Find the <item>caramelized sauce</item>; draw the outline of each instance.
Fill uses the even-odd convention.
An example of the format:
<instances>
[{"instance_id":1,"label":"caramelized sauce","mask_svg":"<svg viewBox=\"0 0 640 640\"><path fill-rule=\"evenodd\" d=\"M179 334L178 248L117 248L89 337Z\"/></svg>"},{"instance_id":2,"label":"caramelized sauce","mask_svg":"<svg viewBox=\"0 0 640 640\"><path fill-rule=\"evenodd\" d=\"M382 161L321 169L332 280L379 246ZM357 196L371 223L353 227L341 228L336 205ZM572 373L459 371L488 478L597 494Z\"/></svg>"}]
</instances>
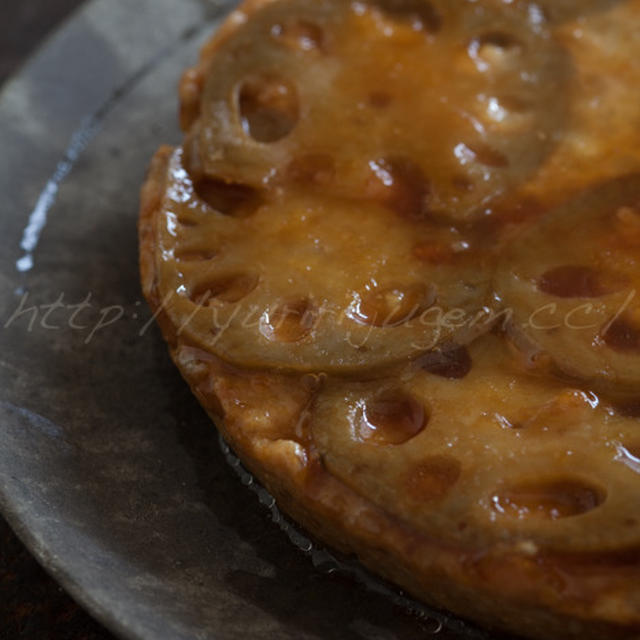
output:
<instances>
[{"instance_id":1,"label":"caramelized sauce","mask_svg":"<svg viewBox=\"0 0 640 640\"><path fill-rule=\"evenodd\" d=\"M294 50L305 52L324 49L325 41L325 36L322 27L311 21L293 18L289 18L280 23L274 24L271 29L271 34L275 40Z\"/></svg>"},{"instance_id":2,"label":"caramelized sauce","mask_svg":"<svg viewBox=\"0 0 640 640\"><path fill-rule=\"evenodd\" d=\"M412 29L418 31L425 31L429 33L436 33L442 28L442 16L435 8L431 2L423 0L372 0L371 5L379 9L394 22L406 23Z\"/></svg>"},{"instance_id":3,"label":"caramelized sauce","mask_svg":"<svg viewBox=\"0 0 640 640\"><path fill-rule=\"evenodd\" d=\"M401 391L389 391L374 398L366 404L363 410L361 427L358 434L365 440L374 442L378 444L402 444L418 435L426 426L428 419L428 415L424 408L418 401Z\"/></svg>"},{"instance_id":4,"label":"caramelized sauce","mask_svg":"<svg viewBox=\"0 0 640 640\"><path fill-rule=\"evenodd\" d=\"M607 497L604 491L581 481L569 479L530 482L503 489L491 497L495 509L501 514L518 518L543 518L552 520L581 515L598 507Z\"/></svg>"},{"instance_id":5,"label":"caramelized sauce","mask_svg":"<svg viewBox=\"0 0 640 640\"><path fill-rule=\"evenodd\" d=\"M288 343L300 341L310 334L315 321L315 313L312 303L307 299L299 299L284 302L276 306L274 310L268 312L263 316L262 333L270 340Z\"/></svg>"},{"instance_id":6,"label":"caramelized sauce","mask_svg":"<svg viewBox=\"0 0 640 640\"><path fill-rule=\"evenodd\" d=\"M613 292L615 288L609 287L603 280L602 273L594 267L579 265L564 265L545 272L538 280L538 287L541 291L560 298L597 298Z\"/></svg>"},{"instance_id":7,"label":"caramelized sauce","mask_svg":"<svg viewBox=\"0 0 640 640\"><path fill-rule=\"evenodd\" d=\"M405 286L399 285L380 288L372 288L357 296L353 311L353 317L363 323L380 327L390 327L407 322L419 315L431 306L435 298L435 293L426 285L420 284Z\"/></svg>"},{"instance_id":8,"label":"caramelized sauce","mask_svg":"<svg viewBox=\"0 0 640 640\"><path fill-rule=\"evenodd\" d=\"M403 488L412 500L421 502L438 500L444 497L455 485L461 475L461 465L455 458L443 456L435 456L425 459L407 473Z\"/></svg>"},{"instance_id":9,"label":"caramelized sauce","mask_svg":"<svg viewBox=\"0 0 640 640\"><path fill-rule=\"evenodd\" d=\"M638 402L640 381L640 233L640 134L636 107L640 102L640 6L636 0L568 2L446 2L442 0L300 0L269 3L219 45L205 80L196 74L185 77L183 119L190 127L188 141L171 159L157 238L157 298L166 300L162 321L180 328L179 335L226 368L222 383L204 375L202 357L192 368L202 402L219 394L232 419L274 446L270 454L324 478L313 497L321 499L330 475L415 533L479 556L478 573L518 576L556 590L582 588L575 579L591 557L610 569L612 554L640 548Z\"/></svg>"},{"instance_id":10,"label":"caramelized sauce","mask_svg":"<svg viewBox=\"0 0 640 640\"><path fill-rule=\"evenodd\" d=\"M623 353L630 352L640 354L640 326L632 319L626 316L624 316L614 320L608 327L603 335L603 339L607 346L615 351Z\"/></svg>"}]
</instances>

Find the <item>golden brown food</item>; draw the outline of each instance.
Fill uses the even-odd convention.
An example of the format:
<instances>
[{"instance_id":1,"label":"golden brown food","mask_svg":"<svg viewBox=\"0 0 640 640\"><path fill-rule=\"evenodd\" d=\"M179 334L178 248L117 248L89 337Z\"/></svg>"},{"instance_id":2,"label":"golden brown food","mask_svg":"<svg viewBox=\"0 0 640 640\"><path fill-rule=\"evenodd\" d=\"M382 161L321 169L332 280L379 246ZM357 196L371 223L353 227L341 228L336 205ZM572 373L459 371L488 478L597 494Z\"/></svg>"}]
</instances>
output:
<instances>
[{"instance_id":1,"label":"golden brown food","mask_svg":"<svg viewBox=\"0 0 640 640\"><path fill-rule=\"evenodd\" d=\"M540 639L640 638L640 291L640 0L249 0L233 13L180 83L183 146L159 150L143 190L140 224L142 283L178 368L233 448L288 512L320 540L359 557L369 567L429 603L485 625Z\"/></svg>"}]
</instances>

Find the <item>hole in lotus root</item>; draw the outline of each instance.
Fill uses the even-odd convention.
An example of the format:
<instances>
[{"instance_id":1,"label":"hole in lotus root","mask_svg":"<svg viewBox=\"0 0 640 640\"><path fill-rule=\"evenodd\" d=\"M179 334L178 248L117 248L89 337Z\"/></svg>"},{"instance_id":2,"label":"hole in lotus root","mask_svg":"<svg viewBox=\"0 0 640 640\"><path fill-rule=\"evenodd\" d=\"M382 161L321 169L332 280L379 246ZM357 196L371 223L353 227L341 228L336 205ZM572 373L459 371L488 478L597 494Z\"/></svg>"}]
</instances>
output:
<instances>
[{"instance_id":1,"label":"hole in lotus root","mask_svg":"<svg viewBox=\"0 0 640 640\"><path fill-rule=\"evenodd\" d=\"M323 50L324 46L325 38L323 29L318 25L310 21L293 18L274 25L271 30L271 35L279 42L293 50L304 51Z\"/></svg>"},{"instance_id":2,"label":"hole in lotus root","mask_svg":"<svg viewBox=\"0 0 640 640\"><path fill-rule=\"evenodd\" d=\"M611 284L606 282L601 272L589 266L573 265L564 265L545 272L537 281L537 286L540 291L561 298L597 298L612 293L615 289Z\"/></svg>"},{"instance_id":3,"label":"hole in lotus root","mask_svg":"<svg viewBox=\"0 0 640 640\"><path fill-rule=\"evenodd\" d=\"M391 157L370 161L369 166L373 174L367 186L368 193L371 198L378 200L387 207L399 214L412 219L424 218L429 212L428 202L431 191L430 183L425 177L420 167L414 162L406 158Z\"/></svg>"},{"instance_id":4,"label":"hole in lotus root","mask_svg":"<svg viewBox=\"0 0 640 640\"><path fill-rule=\"evenodd\" d=\"M378 7L388 16L395 20L407 23L416 31L425 31L431 33L435 33L441 29L442 25L442 17L429 1L425 0L374 0L373 4Z\"/></svg>"},{"instance_id":5,"label":"hole in lotus root","mask_svg":"<svg viewBox=\"0 0 640 640\"><path fill-rule=\"evenodd\" d=\"M253 188L246 185L231 183L227 183L222 180L208 177L202 177L194 181L194 189L199 198L216 211L226 215L241 216L250 214L262 203L259 193Z\"/></svg>"},{"instance_id":6,"label":"hole in lotus root","mask_svg":"<svg viewBox=\"0 0 640 640\"><path fill-rule=\"evenodd\" d=\"M422 461L405 476L404 487L408 496L417 502L429 502L443 498L459 479L461 472L461 464L456 459L446 456L432 456Z\"/></svg>"},{"instance_id":7,"label":"hole in lotus root","mask_svg":"<svg viewBox=\"0 0 640 640\"><path fill-rule=\"evenodd\" d=\"M537 518L553 520L580 515L588 512L596 508L603 503L606 498L606 492L602 489L581 480L568 478L525 482L505 488L492 496L493 507L499 513L521 519L530 518Z\"/></svg>"},{"instance_id":8,"label":"hole in lotus root","mask_svg":"<svg viewBox=\"0 0 640 640\"><path fill-rule=\"evenodd\" d=\"M279 305L275 309L264 314L261 320L261 331L264 336L272 341L292 343L300 341L309 335L316 321L316 312L311 302L307 298L295 300L290 300Z\"/></svg>"},{"instance_id":9,"label":"hole in lotus root","mask_svg":"<svg viewBox=\"0 0 640 640\"><path fill-rule=\"evenodd\" d=\"M393 285L383 288L378 288L365 292L358 297L350 315L355 320L362 323L378 327L393 327L409 321L423 312L431 306L435 299L434 289L420 283L407 286L399 285Z\"/></svg>"},{"instance_id":10,"label":"hole in lotus root","mask_svg":"<svg viewBox=\"0 0 640 640\"><path fill-rule=\"evenodd\" d=\"M190 299L195 303L201 306L207 306L217 300L222 302L233 303L238 302L245 297L255 289L258 283L258 276L251 274L233 274L207 280L192 288L190 292Z\"/></svg>"},{"instance_id":11,"label":"hole in lotus root","mask_svg":"<svg viewBox=\"0 0 640 640\"><path fill-rule=\"evenodd\" d=\"M422 404L402 390L390 390L382 393L367 402L364 406L358 435L363 440L383 445L400 445L417 436L427 425L429 415Z\"/></svg>"},{"instance_id":12,"label":"hole in lotus root","mask_svg":"<svg viewBox=\"0 0 640 640\"><path fill-rule=\"evenodd\" d=\"M431 374L448 379L461 379L467 376L472 367L472 360L468 350L465 346L461 346L454 343L448 343L437 347L423 355L419 360L421 368Z\"/></svg>"},{"instance_id":13,"label":"hole in lotus root","mask_svg":"<svg viewBox=\"0 0 640 640\"><path fill-rule=\"evenodd\" d=\"M613 350L622 353L640 353L640 328L635 320L627 315L616 319L605 331L602 338L607 346Z\"/></svg>"},{"instance_id":14,"label":"hole in lotus root","mask_svg":"<svg viewBox=\"0 0 640 640\"><path fill-rule=\"evenodd\" d=\"M258 142L267 143L273 143L287 136L295 127L299 119L299 102L296 88L290 83L275 76L259 76L246 79L238 91L238 106L245 133Z\"/></svg>"},{"instance_id":15,"label":"hole in lotus root","mask_svg":"<svg viewBox=\"0 0 640 640\"><path fill-rule=\"evenodd\" d=\"M624 399L618 401L613 404L613 409L620 415L624 417L635 418L640 418L640 396L637 397Z\"/></svg>"}]
</instances>

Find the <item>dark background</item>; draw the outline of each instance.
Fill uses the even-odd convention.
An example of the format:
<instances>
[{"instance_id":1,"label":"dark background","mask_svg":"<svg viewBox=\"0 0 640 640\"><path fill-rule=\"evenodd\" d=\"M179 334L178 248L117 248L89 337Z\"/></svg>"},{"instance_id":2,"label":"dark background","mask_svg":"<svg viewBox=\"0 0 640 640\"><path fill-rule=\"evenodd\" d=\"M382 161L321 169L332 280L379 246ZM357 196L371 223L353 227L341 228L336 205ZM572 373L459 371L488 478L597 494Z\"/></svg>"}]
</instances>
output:
<instances>
[{"instance_id":1,"label":"dark background","mask_svg":"<svg viewBox=\"0 0 640 640\"><path fill-rule=\"evenodd\" d=\"M80 609L42 569L18 540L0 515L0 640L114 640L112 636ZM17 71L25 60L52 30L85 0L5 0L0 9L0 88L9 75Z\"/></svg>"}]
</instances>

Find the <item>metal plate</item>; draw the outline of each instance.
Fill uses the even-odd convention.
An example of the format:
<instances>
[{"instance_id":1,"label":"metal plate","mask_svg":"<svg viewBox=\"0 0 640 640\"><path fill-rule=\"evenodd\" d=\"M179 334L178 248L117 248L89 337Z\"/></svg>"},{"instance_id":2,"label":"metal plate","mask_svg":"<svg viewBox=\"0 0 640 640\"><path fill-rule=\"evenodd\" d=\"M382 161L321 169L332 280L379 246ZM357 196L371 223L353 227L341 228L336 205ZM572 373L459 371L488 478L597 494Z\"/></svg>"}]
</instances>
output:
<instances>
[{"instance_id":1,"label":"metal plate","mask_svg":"<svg viewBox=\"0 0 640 640\"><path fill-rule=\"evenodd\" d=\"M241 638L371 640L430 637L442 627L437 616L413 613L380 583L365 577L360 569L339 570L288 529L305 550L294 547L275 521L278 513L264 509L227 464L214 429L169 361L165 345L152 323L138 286L136 225L139 188L152 153L161 142L176 143L180 138L176 122L176 86L181 70L194 61L200 43L234 2L195 0L94 0L73 17L7 86L0 97L1 189L0 250L0 505L9 522L41 562L87 609L122 638L153 640L208 638L237 640ZM447 623L437 637L445 639L476 635L457 622Z\"/></svg>"}]
</instances>

